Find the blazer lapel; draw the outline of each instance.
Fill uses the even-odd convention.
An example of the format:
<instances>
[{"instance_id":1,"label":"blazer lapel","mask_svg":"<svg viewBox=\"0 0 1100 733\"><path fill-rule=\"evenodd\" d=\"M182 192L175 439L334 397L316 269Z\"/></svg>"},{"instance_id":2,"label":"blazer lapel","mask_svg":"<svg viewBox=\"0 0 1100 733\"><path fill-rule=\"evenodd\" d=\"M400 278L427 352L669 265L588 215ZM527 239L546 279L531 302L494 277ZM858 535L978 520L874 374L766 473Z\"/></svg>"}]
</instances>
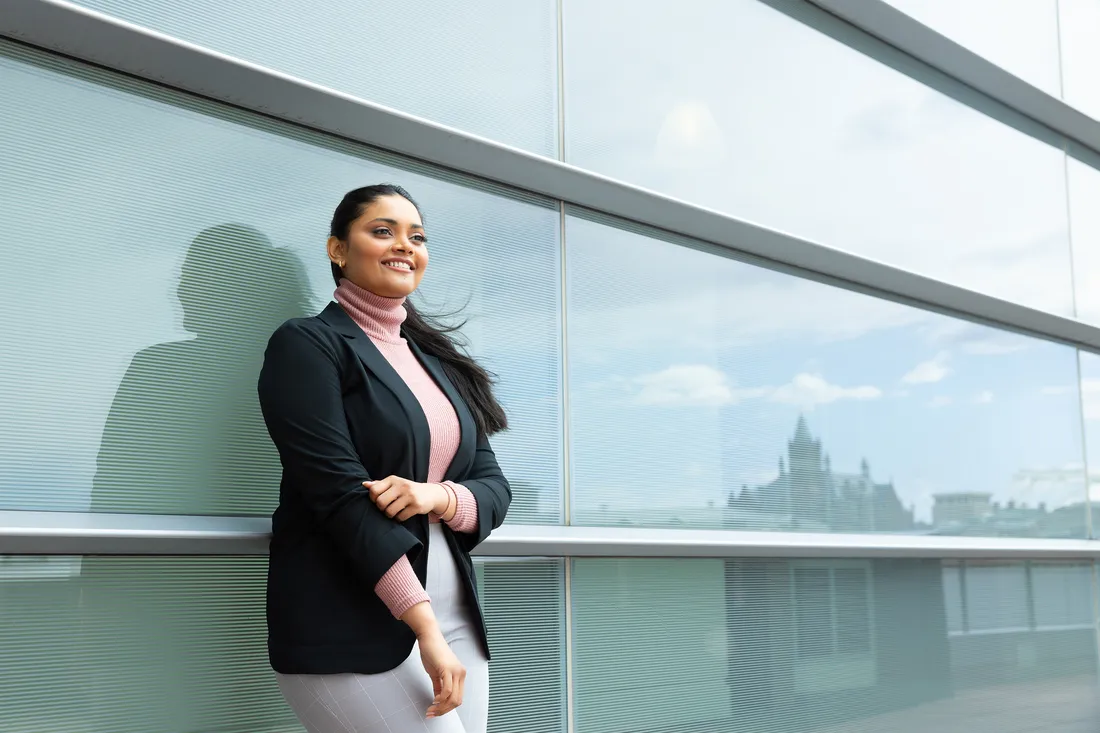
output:
<instances>
[{"instance_id":1,"label":"blazer lapel","mask_svg":"<svg viewBox=\"0 0 1100 733\"><path fill-rule=\"evenodd\" d=\"M467 474L472 465L476 450L476 427L471 412L453 384L446 375L439 360L425 354L406 334L406 339L412 352L440 388L451 403L458 417L460 428L460 444L445 474L447 480L458 481Z\"/></svg>"},{"instance_id":2,"label":"blazer lapel","mask_svg":"<svg viewBox=\"0 0 1100 733\"><path fill-rule=\"evenodd\" d=\"M358 357L377 379L395 395L408 417L414 443L414 464L416 475L407 478L416 481L427 481L430 455L430 430L427 419L419 402L405 382L371 340L338 303L330 303L320 315L323 320L347 338Z\"/></svg>"}]
</instances>

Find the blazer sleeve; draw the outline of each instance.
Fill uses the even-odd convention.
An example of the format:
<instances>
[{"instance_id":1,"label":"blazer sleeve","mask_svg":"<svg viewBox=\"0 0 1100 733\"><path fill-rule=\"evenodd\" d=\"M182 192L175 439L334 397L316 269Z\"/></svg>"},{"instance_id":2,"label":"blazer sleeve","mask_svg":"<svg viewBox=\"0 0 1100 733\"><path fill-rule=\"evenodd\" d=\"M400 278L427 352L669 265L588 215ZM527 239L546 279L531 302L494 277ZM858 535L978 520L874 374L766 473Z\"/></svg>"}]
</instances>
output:
<instances>
[{"instance_id":1,"label":"blazer sleeve","mask_svg":"<svg viewBox=\"0 0 1100 733\"><path fill-rule=\"evenodd\" d=\"M506 516L512 497L510 486L502 471L486 436L479 436L473 465L467 477L459 482L473 494L477 504L477 529L471 533L455 533L456 540L468 553L487 538L491 532L502 524Z\"/></svg>"},{"instance_id":2,"label":"blazer sleeve","mask_svg":"<svg viewBox=\"0 0 1100 733\"><path fill-rule=\"evenodd\" d=\"M403 554L422 548L420 541L401 524L389 518L375 506L362 482L371 479L359 459L349 434L342 398L339 354L319 334L293 320L280 327L269 341L258 383L259 400L268 431L279 453L284 473L327 533L352 562L371 589Z\"/></svg>"}]
</instances>

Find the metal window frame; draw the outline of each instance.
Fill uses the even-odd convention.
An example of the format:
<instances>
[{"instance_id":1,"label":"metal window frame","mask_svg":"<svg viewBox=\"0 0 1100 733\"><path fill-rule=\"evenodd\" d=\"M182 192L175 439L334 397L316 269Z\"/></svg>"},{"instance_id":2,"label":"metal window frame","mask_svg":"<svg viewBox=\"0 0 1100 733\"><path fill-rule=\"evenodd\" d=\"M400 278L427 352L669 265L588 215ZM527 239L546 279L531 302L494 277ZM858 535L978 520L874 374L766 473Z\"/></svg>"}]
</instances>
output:
<instances>
[{"instance_id":1,"label":"metal window frame","mask_svg":"<svg viewBox=\"0 0 1100 733\"><path fill-rule=\"evenodd\" d=\"M858 292L1100 353L1100 327L1024 306L743 221L737 218L419 118L243 61L59 0L6 0L0 19L1 36L233 106L551 198L561 202L717 245L766 265ZM825 534L514 525L499 529L481 549L483 556L632 557L763 557L1098 558L1100 543L1086 540ZM0 512L0 554L266 554L270 523L264 518L176 517L38 512ZM1100 155L1100 124L879 0L797 0L840 19L868 37L878 39L1085 148Z\"/></svg>"},{"instance_id":2,"label":"metal window frame","mask_svg":"<svg viewBox=\"0 0 1100 733\"><path fill-rule=\"evenodd\" d=\"M790 532L534 525L505 525L494 532L475 554L486 557L746 558L957 558L1079 560L1100 560L1100 541L1070 539L958 537L915 535L797 533ZM0 511L0 555L265 555L268 550L270 520L259 517L190 516L24 511Z\"/></svg>"},{"instance_id":3,"label":"metal window frame","mask_svg":"<svg viewBox=\"0 0 1100 733\"><path fill-rule=\"evenodd\" d=\"M599 212L723 247L763 264L873 296L1100 353L1100 327L988 295L758 225L561 162L497 143L243 61L59 0L6 0L0 19L0 36L52 51L261 114ZM1024 83L878 0L817 3L857 24L862 22L882 35L897 25L891 38L911 53L941 52L948 43L955 51L944 64L959 75L970 69L975 85L985 78L972 69L980 69L1000 84L985 83L985 92L1006 94L1005 104L1030 105L1028 113L1067 136L1100 149L1100 125L1033 87L1019 100Z\"/></svg>"},{"instance_id":4,"label":"metal window frame","mask_svg":"<svg viewBox=\"0 0 1100 733\"><path fill-rule=\"evenodd\" d=\"M1100 151L1100 123L1062 100L1036 87L882 0L804 0L862 31L1033 120L1094 152Z\"/></svg>"}]
</instances>

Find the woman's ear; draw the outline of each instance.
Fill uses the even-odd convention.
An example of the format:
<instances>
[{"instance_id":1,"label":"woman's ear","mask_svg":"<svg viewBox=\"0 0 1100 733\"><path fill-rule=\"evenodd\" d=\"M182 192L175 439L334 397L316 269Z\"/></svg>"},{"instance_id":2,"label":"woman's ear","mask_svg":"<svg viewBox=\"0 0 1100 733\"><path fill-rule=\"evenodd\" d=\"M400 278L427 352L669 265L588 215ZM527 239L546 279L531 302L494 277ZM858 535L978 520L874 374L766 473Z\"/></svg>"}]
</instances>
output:
<instances>
[{"instance_id":1,"label":"woman's ear","mask_svg":"<svg viewBox=\"0 0 1100 733\"><path fill-rule=\"evenodd\" d=\"M341 268L345 267L347 258L347 243L334 236L330 236L327 242L327 251L330 261L334 263Z\"/></svg>"}]
</instances>

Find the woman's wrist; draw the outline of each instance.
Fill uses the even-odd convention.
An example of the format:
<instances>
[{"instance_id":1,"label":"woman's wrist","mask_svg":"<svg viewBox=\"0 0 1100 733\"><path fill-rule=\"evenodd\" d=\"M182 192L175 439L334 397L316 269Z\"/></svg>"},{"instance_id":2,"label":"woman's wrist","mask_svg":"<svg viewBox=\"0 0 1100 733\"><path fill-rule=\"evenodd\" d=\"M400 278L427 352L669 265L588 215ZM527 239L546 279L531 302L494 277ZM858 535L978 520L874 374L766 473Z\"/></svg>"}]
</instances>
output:
<instances>
[{"instance_id":1,"label":"woman's wrist","mask_svg":"<svg viewBox=\"0 0 1100 733\"><path fill-rule=\"evenodd\" d=\"M444 517L451 508L452 500L451 492L443 483L432 483L428 485L436 491L436 498L433 504L432 513L440 517Z\"/></svg>"},{"instance_id":2,"label":"woman's wrist","mask_svg":"<svg viewBox=\"0 0 1100 733\"><path fill-rule=\"evenodd\" d=\"M424 601L409 608L400 618L413 632L418 639L435 635L440 633L439 626L430 602Z\"/></svg>"}]
</instances>

